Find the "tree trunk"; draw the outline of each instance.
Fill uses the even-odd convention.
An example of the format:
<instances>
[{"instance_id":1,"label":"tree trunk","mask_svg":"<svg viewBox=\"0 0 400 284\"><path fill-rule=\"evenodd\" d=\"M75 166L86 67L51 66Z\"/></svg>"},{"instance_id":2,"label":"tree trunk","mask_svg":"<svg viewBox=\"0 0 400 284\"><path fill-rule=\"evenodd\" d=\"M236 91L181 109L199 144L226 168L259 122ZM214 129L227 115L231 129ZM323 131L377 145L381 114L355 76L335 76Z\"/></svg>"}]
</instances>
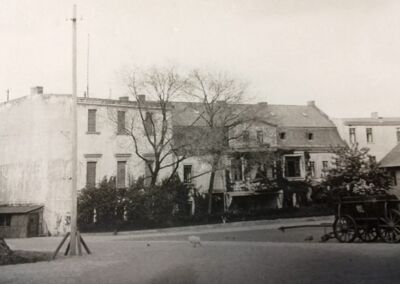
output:
<instances>
[{"instance_id":1,"label":"tree trunk","mask_svg":"<svg viewBox=\"0 0 400 284\"><path fill-rule=\"evenodd\" d=\"M210 215L212 212L212 201L214 185L215 176L220 158L219 154L218 156L213 156L213 160L210 178L208 192L208 214Z\"/></svg>"}]
</instances>

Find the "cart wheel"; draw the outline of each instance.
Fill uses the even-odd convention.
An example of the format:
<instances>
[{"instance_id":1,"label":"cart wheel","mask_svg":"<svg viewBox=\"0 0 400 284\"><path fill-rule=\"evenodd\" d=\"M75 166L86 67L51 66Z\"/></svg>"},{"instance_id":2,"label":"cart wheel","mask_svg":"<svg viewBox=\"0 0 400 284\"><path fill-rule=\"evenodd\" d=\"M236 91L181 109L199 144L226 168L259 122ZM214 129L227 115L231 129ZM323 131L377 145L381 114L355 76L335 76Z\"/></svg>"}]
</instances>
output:
<instances>
[{"instance_id":1,"label":"cart wheel","mask_svg":"<svg viewBox=\"0 0 400 284\"><path fill-rule=\"evenodd\" d=\"M386 217L382 218L380 223L378 232L381 239L386 242L389 243L396 243L400 241L400 212L396 210L392 209L388 213Z\"/></svg>"},{"instance_id":2,"label":"cart wheel","mask_svg":"<svg viewBox=\"0 0 400 284\"><path fill-rule=\"evenodd\" d=\"M353 218L348 215L343 215L343 216L336 218L336 219L333 225L334 234L336 238L339 242L353 242L357 235L357 227L355 222Z\"/></svg>"},{"instance_id":3,"label":"cart wheel","mask_svg":"<svg viewBox=\"0 0 400 284\"><path fill-rule=\"evenodd\" d=\"M376 227L370 227L366 226L368 227L359 227L357 231L358 235L359 238L364 242L373 242L377 240L378 236L378 231Z\"/></svg>"}]
</instances>

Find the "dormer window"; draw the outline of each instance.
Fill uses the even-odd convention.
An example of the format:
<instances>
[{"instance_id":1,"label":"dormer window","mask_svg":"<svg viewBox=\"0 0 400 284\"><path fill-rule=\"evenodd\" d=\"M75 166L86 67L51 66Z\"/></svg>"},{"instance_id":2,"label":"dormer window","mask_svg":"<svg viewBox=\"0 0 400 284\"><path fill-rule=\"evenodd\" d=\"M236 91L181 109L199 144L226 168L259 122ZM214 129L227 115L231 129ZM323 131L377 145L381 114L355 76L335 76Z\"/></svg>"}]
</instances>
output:
<instances>
[{"instance_id":1,"label":"dormer window","mask_svg":"<svg viewBox=\"0 0 400 284\"><path fill-rule=\"evenodd\" d=\"M314 138L314 137L313 133L308 133L307 136L308 136L308 140L313 140Z\"/></svg>"},{"instance_id":2,"label":"dormer window","mask_svg":"<svg viewBox=\"0 0 400 284\"><path fill-rule=\"evenodd\" d=\"M282 140L286 139L286 133L284 132L280 132L279 135L280 139Z\"/></svg>"}]
</instances>

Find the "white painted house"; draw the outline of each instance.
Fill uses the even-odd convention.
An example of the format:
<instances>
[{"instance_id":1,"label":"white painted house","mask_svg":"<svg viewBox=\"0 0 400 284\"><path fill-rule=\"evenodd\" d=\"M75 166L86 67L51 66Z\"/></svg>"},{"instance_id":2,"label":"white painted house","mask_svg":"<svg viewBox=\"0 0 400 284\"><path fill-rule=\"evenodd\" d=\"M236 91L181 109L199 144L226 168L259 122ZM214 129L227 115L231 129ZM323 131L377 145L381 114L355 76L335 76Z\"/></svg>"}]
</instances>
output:
<instances>
[{"instance_id":1,"label":"white painted house","mask_svg":"<svg viewBox=\"0 0 400 284\"><path fill-rule=\"evenodd\" d=\"M384 156L400 142L400 117L380 117L375 111L370 117L356 118L337 118L333 119L342 138L349 146L356 143L357 143L360 149L365 147L370 149L369 154L375 157L376 161L381 161Z\"/></svg>"},{"instance_id":2,"label":"white painted house","mask_svg":"<svg viewBox=\"0 0 400 284\"><path fill-rule=\"evenodd\" d=\"M72 99L71 95L61 95L43 94L43 87L32 88L32 93L28 96L0 104L0 206L31 205L43 205L43 220L39 234L61 234L67 232L69 228L71 197L71 136L72 118L71 113ZM143 125L139 116L138 105L126 97L122 97L118 100L87 98L78 98L78 190L83 188L87 185L95 185L105 177L115 176L119 187L127 187L130 180L144 175L148 176L148 169L143 160L136 155L133 146L132 138L122 130L132 125L134 130L138 135L138 143L141 153L151 161L152 153L143 133ZM146 102L143 96L142 102L148 112L156 118L159 114L159 106L153 102ZM167 168L160 175L161 177L168 172ZM12 226L12 221L7 224Z\"/></svg>"}]
</instances>

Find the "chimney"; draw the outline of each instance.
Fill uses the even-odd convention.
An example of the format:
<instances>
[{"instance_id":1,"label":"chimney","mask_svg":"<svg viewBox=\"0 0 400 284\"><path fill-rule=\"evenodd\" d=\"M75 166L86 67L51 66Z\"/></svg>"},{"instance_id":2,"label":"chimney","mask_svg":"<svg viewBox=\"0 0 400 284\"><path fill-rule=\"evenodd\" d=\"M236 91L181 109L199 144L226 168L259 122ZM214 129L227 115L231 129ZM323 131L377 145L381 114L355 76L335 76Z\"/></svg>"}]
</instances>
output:
<instances>
[{"instance_id":1,"label":"chimney","mask_svg":"<svg viewBox=\"0 0 400 284\"><path fill-rule=\"evenodd\" d=\"M31 95L35 95L37 94L42 95L43 93L43 87L41 86L33 86L35 87L31 87Z\"/></svg>"},{"instance_id":2,"label":"chimney","mask_svg":"<svg viewBox=\"0 0 400 284\"><path fill-rule=\"evenodd\" d=\"M378 119L378 112L372 112L371 114L371 118Z\"/></svg>"},{"instance_id":3,"label":"chimney","mask_svg":"<svg viewBox=\"0 0 400 284\"><path fill-rule=\"evenodd\" d=\"M307 102L307 106L315 107L316 105L314 100L309 101Z\"/></svg>"},{"instance_id":4,"label":"chimney","mask_svg":"<svg viewBox=\"0 0 400 284\"><path fill-rule=\"evenodd\" d=\"M146 101L146 96L144 95L138 95L138 99L137 97L138 102L143 103Z\"/></svg>"},{"instance_id":5,"label":"chimney","mask_svg":"<svg viewBox=\"0 0 400 284\"><path fill-rule=\"evenodd\" d=\"M129 100L129 97L127 96L121 96L120 98L119 96L119 101L126 102L130 101Z\"/></svg>"}]
</instances>

